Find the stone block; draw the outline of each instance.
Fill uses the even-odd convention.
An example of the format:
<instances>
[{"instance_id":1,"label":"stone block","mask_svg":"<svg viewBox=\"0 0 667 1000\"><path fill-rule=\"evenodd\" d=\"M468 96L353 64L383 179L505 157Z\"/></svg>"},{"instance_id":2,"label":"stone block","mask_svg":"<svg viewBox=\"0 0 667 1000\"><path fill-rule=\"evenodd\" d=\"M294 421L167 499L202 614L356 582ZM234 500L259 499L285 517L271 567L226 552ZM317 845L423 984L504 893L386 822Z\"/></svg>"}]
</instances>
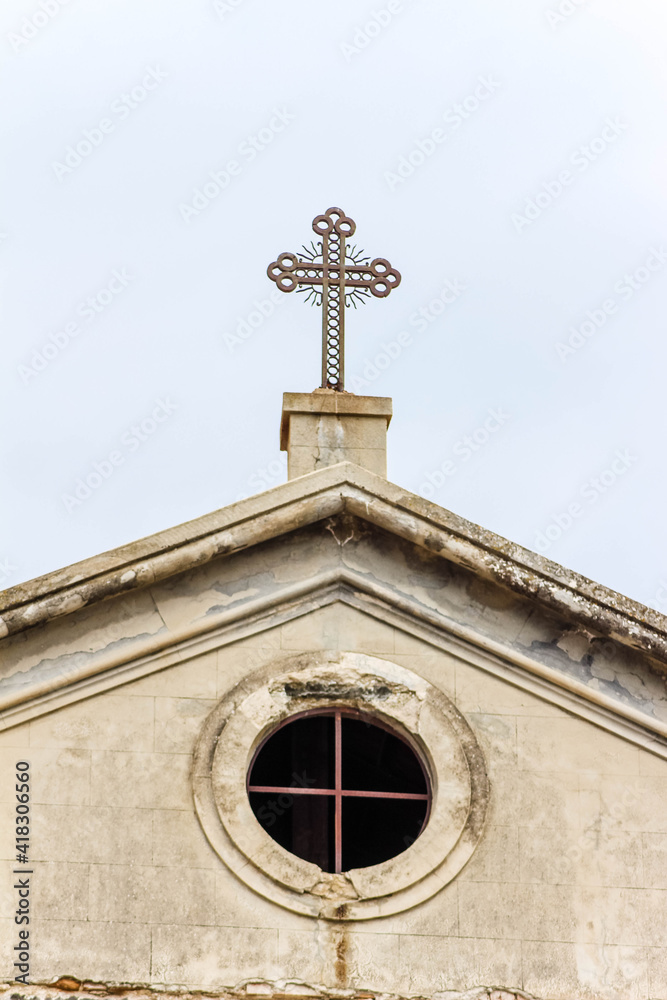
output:
<instances>
[{"instance_id":1,"label":"stone block","mask_svg":"<svg viewBox=\"0 0 667 1000\"><path fill-rule=\"evenodd\" d=\"M215 705L217 701L198 698L155 697L155 749L157 753L174 754L191 754L202 726L206 717Z\"/></svg>"},{"instance_id":2,"label":"stone block","mask_svg":"<svg viewBox=\"0 0 667 1000\"><path fill-rule=\"evenodd\" d=\"M545 827L522 827L520 833L520 866L522 880L526 882L546 882L552 884L568 884L615 887L640 887L644 884L641 835L633 832L615 831L592 827L576 831Z\"/></svg>"},{"instance_id":3,"label":"stone block","mask_svg":"<svg viewBox=\"0 0 667 1000\"><path fill-rule=\"evenodd\" d=\"M507 940L477 938L474 942L475 966L474 985L489 984L503 985L511 995L522 981L522 943L515 940ZM496 995L492 992L489 1000L496 1000ZM503 994L498 994L498 1000L504 1000Z\"/></svg>"},{"instance_id":4,"label":"stone block","mask_svg":"<svg viewBox=\"0 0 667 1000\"><path fill-rule=\"evenodd\" d=\"M652 998L658 1000L667 997L667 947L647 948L649 989L647 994Z\"/></svg>"},{"instance_id":5,"label":"stone block","mask_svg":"<svg viewBox=\"0 0 667 1000\"><path fill-rule=\"evenodd\" d=\"M295 414L290 419L289 442L289 455L296 448L303 448L346 452L350 449L366 449L386 451L387 426L386 418L379 416L320 414ZM341 457L339 461L350 460Z\"/></svg>"},{"instance_id":6,"label":"stone block","mask_svg":"<svg viewBox=\"0 0 667 1000\"><path fill-rule=\"evenodd\" d=\"M219 989L232 986L249 979L276 979L280 977L280 969L277 958L278 946L278 929L230 926L207 927L160 924L153 928L153 957L152 982L158 984L187 983L191 989Z\"/></svg>"},{"instance_id":7,"label":"stone block","mask_svg":"<svg viewBox=\"0 0 667 1000\"><path fill-rule=\"evenodd\" d=\"M456 664L456 706L465 714L491 712L496 715L524 716L535 719L564 717L561 709L526 691L492 675L483 669L458 660Z\"/></svg>"},{"instance_id":8,"label":"stone block","mask_svg":"<svg viewBox=\"0 0 667 1000\"><path fill-rule=\"evenodd\" d=\"M150 925L153 905L153 877L155 872L159 870L147 865L129 863L119 864L95 864L91 866L89 902L89 920L96 922L108 923L119 922Z\"/></svg>"},{"instance_id":9,"label":"stone block","mask_svg":"<svg viewBox=\"0 0 667 1000\"><path fill-rule=\"evenodd\" d=\"M667 779L660 777L631 777L587 774L581 777L581 810L582 822L585 827L600 827L606 830L620 830L640 832L667 833Z\"/></svg>"},{"instance_id":10,"label":"stone block","mask_svg":"<svg viewBox=\"0 0 667 1000\"><path fill-rule=\"evenodd\" d=\"M143 924L176 923L195 926L215 924L215 880L213 872L203 869L188 869L173 867L126 865L91 865L90 892L90 920L123 921Z\"/></svg>"},{"instance_id":11,"label":"stone block","mask_svg":"<svg viewBox=\"0 0 667 1000\"><path fill-rule=\"evenodd\" d=\"M21 750L17 748L3 748L0 752L0 773L13 776L16 760L25 759L30 763L30 797L33 804L51 803L56 804L87 804L90 800L90 751L83 749L51 749L33 748L26 746ZM2 781L0 785L0 801L15 803L15 782Z\"/></svg>"},{"instance_id":12,"label":"stone block","mask_svg":"<svg viewBox=\"0 0 667 1000\"><path fill-rule=\"evenodd\" d=\"M401 913L383 918L381 926L384 932L412 936L432 935L435 927L442 937L459 937L459 906L458 887L459 883L458 879L451 882L425 903Z\"/></svg>"},{"instance_id":13,"label":"stone block","mask_svg":"<svg viewBox=\"0 0 667 1000\"><path fill-rule=\"evenodd\" d=\"M221 698L233 687L255 671L260 669L273 659L280 650L280 629L276 628L259 634L248 639L219 649L218 654L217 679L217 698ZM258 640L265 639L264 645Z\"/></svg>"},{"instance_id":14,"label":"stone block","mask_svg":"<svg viewBox=\"0 0 667 1000\"><path fill-rule=\"evenodd\" d=\"M279 960L284 976L313 983L328 983L360 989L380 989L389 992L400 976L399 939L397 935L389 933L374 933L359 929L353 935L343 925L325 924L316 933L312 931L281 930L279 936Z\"/></svg>"},{"instance_id":15,"label":"stone block","mask_svg":"<svg viewBox=\"0 0 667 1000\"><path fill-rule=\"evenodd\" d=\"M284 393L281 427L281 449L288 452L288 476L290 480L324 467L346 461L359 465L386 478L386 434L392 411L391 399L386 398L357 396L328 389L319 389L312 393Z\"/></svg>"},{"instance_id":16,"label":"stone block","mask_svg":"<svg viewBox=\"0 0 667 1000\"><path fill-rule=\"evenodd\" d=\"M111 983L134 982L149 982L151 961L151 935L149 926L120 922L113 923L85 921L36 919L33 926L34 938L38 943L31 966L31 979L36 982L52 980L65 975Z\"/></svg>"},{"instance_id":17,"label":"stone block","mask_svg":"<svg viewBox=\"0 0 667 1000\"><path fill-rule=\"evenodd\" d=\"M514 824L527 827L545 826L555 831L568 827L578 830L581 826L581 814L579 780L577 773L536 773L505 767L495 767L492 759L487 762L489 767L491 788L490 811L487 822L499 825Z\"/></svg>"},{"instance_id":18,"label":"stone block","mask_svg":"<svg viewBox=\"0 0 667 1000\"><path fill-rule=\"evenodd\" d=\"M153 847L152 860L155 865L216 870L221 863L202 831L193 808L186 810L157 809L153 811Z\"/></svg>"},{"instance_id":19,"label":"stone block","mask_svg":"<svg viewBox=\"0 0 667 1000\"><path fill-rule=\"evenodd\" d=\"M494 768L498 767L515 768L517 763L517 730L516 719L508 715L498 715L475 713L469 713L467 718L477 737L487 760L492 761Z\"/></svg>"},{"instance_id":20,"label":"stone block","mask_svg":"<svg viewBox=\"0 0 667 1000\"><path fill-rule=\"evenodd\" d=\"M153 749L153 722L154 706L152 697L141 697L109 692L65 707L56 712L30 722L30 746L37 748L64 748L110 750L125 750L129 747L137 751Z\"/></svg>"},{"instance_id":21,"label":"stone block","mask_svg":"<svg viewBox=\"0 0 667 1000\"><path fill-rule=\"evenodd\" d=\"M360 466L377 475L386 478L386 452L380 449L358 448L343 448L335 450L329 450L322 455L319 448L315 446L296 446L290 449L289 468L289 479L294 479L329 465L347 462Z\"/></svg>"},{"instance_id":22,"label":"stone block","mask_svg":"<svg viewBox=\"0 0 667 1000\"><path fill-rule=\"evenodd\" d=\"M459 886L460 916L460 934L465 937L535 940L574 941L575 919L572 886L524 885L514 883L496 884L492 887L486 883L462 882Z\"/></svg>"},{"instance_id":23,"label":"stone block","mask_svg":"<svg viewBox=\"0 0 667 1000\"><path fill-rule=\"evenodd\" d=\"M122 695L200 698L216 698L218 650L213 650L188 660L154 672L119 688L118 693Z\"/></svg>"},{"instance_id":24,"label":"stone block","mask_svg":"<svg viewBox=\"0 0 667 1000\"><path fill-rule=\"evenodd\" d=\"M375 618L347 605L341 604L335 604L339 641L339 649L372 654L380 657L393 653L395 632L394 628Z\"/></svg>"},{"instance_id":25,"label":"stone block","mask_svg":"<svg viewBox=\"0 0 667 1000\"><path fill-rule=\"evenodd\" d=\"M661 890L625 888L584 887L579 886L572 889L577 922L577 941L595 944L609 944L637 948L648 946L661 947L665 942L665 929L667 925L667 893Z\"/></svg>"},{"instance_id":26,"label":"stone block","mask_svg":"<svg viewBox=\"0 0 667 1000\"><path fill-rule=\"evenodd\" d=\"M311 918L283 909L277 910L275 904L248 889L224 863L218 861L218 865L214 873L216 898L215 903L215 923L225 927L231 924L239 926L280 929L280 933L295 931L304 932L312 937L314 925Z\"/></svg>"},{"instance_id":27,"label":"stone block","mask_svg":"<svg viewBox=\"0 0 667 1000\"><path fill-rule=\"evenodd\" d=\"M88 806L42 805L33 813L33 826L32 853L34 860L113 864L120 858L131 858L137 864L150 864L152 859L152 814L150 810L124 807L97 806L93 809Z\"/></svg>"},{"instance_id":28,"label":"stone block","mask_svg":"<svg viewBox=\"0 0 667 1000\"><path fill-rule=\"evenodd\" d=\"M281 627L281 648L285 651L318 650L339 650L339 618L337 605L331 605L294 619Z\"/></svg>"},{"instance_id":29,"label":"stone block","mask_svg":"<svg viewBox=\"0 0 667 1000\"><path fill-rule=\"evenodd\" d=\"M320 609L286 624L281 628L283 650L343 650L373 654L381 657L392 653L394 646L394 628L341 602L337 602L331 605Z\"/></svg>"},{"instance_id":30,"label":"stone block","mask_svg":"<svg viewBox=\"0 0 667 1000\"><path fill-rule=\"evenodd\" d=\"M91 865L84 863L41 862L25 867L34 867L35 873L32 879L31 905L34 913L38 919L68 921L85 921L90 919L89 906L89 886Z\"/></svg>"},{"instance_id":31,"label":"stone block","mask_svg":"<svg viewBox=\"0 0 667 1000\"><path fill-rule=\"evenodd\" d=\"M157 867L152 870L151 883L151 921L155 923L183 924L191 928L216 924L216 885L213 873L205 869L184 869L177 867Z\"/></svg>"},{"instance_id":32,"label":"stone block","mask_svg":"<svg viewBox=\"0 0 667 1000\"><path fill-rule=\"evenodd\" d=\"M515 826L487 826L483 836L472 857L459 876L460 881L486 882L491 883L518 882L520 870L519 859L519 829Z\"/></svg>"},{"instance_id":33,"label":"stone block","mask_svg":"<svg viewBox=\"0 0 667 1000\"><path fill-rule=\"evenodd\" d=\"M523 988L528 994L555 1000L570 1000L574 997L604 998L608 1000L644 1000L647 996L647 969L644 949L622 948L612 945L563 944L546 941L525 941L523 945Z\"/></svg>"},{"instance_id":34,"label":"stone block","mask_svg":"<svg viewBox=\"0 0 667 1000\"><path fill-rule=\"evenodd\" d=\"M394 628L394 649L391 655L392 661L402 665L423 677L446 694L454 701L456 697L456 660L448 654L435 649L428 644L410 635L399 628Z\"/></svg>"},{"instance_id":35,"label":"stone block","mask_svg":"<svg viewBox=\"0 0 667 1000\"><path fill-rule=\"evenodd\" d=\"M641 837L642 841L642 850L641 855L643 863L644 879L644 885L648 888L667 890L667 833L643 833Z\"/></svg>"},{"instance_id":36,"label":"stone block","mask_svg":"<svg viewBox=\"0 0 667 1000\"><path fill-rule=\"evenodd\" d=\"M402 976L402 966L400 954L400 939L398 935L387 933L374 933L361 927L355 934L351 935L341 928L338 932L342 941L348 942L344 951L337 949L337 962L334 968L340 980L342 971L346 971L346 981L349 986L359 989L371 989L391 993Z\"/></svg>"},{"instance_id":37,"label":"stone block","mask_svg":"<svg viewBox=\"0 0 667 1000\"><path fill-rule=\"evenodd\" d=\"M568 717L547 720L524 718L517 719L517 731L519 768L536 771L571 771L601 773L613 775L639 775L639 748L583 720Z\"/></svg>"},{"instance_id":38,"label":"stone block","mask_svg":"<svg viewBox=\"0 0 667 1000\"><path fill-rule=\"evenodd\" d=\"M402 987L406 993L417 993L431 995L436 992L451 991L461 991L476 985L476 965L475 942L470 939L455 937L445 937L435 934L411 935L407 934L400 937L400 955Z\"/></svg>"},{"instance_id":39,"label":"stone block","mask_svg":"<svg viewBox=\"0 0 667 1000\"><path fill-rule=\"evenodd\" d=\"M192 795L189 779L191 758L189 754L177 753L146 753L103 751L93 751L91 763L91 802L93 806L103 805L121 807L127 804L144 809L186 809L191 807Z\"/></svg>"},{"instance_id":40,"label":"stone block","mask_svg":"<svg viewBox=\"0 0 667 1000\"><path fill-rule=\"evenodd\" d=\"M331 944L330 927L325 924L321 931L315 932L314 928L309 930L299 930L280 926L278 932L278 940L277 961L283 976L288 979L296 979L310 983L317 984L336 980L327 978L334 975L334 950ZM277 921L280 925L283 921Z\"/></svg>"}]
</instances>

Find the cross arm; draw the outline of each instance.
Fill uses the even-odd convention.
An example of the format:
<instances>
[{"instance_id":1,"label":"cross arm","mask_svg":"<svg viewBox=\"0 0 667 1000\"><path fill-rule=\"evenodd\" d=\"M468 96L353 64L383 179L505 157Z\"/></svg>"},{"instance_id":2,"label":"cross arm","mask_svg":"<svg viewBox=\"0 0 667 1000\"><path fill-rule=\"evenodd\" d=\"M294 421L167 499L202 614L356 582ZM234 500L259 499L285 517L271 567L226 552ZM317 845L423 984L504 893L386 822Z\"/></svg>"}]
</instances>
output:
<instances>
[{"instance_id":1,"label":"cross arm","mask_svg":"<svg viewBox=\"0 0 667 1000\"><path fill-rule=\"evenodd\" d=\"M300 260L295 254L283 253L267 268L267 273L281 291L290 292L294 290L300 285L323 286L326 276L327 284L336 285L342 282L345 287L368 289L375 297L384 297L400 284L401 277L399 272L390 266L389 261L383 258L376 258L367 265L351 264L327 264Z\"/></svg>"}]
</instances>

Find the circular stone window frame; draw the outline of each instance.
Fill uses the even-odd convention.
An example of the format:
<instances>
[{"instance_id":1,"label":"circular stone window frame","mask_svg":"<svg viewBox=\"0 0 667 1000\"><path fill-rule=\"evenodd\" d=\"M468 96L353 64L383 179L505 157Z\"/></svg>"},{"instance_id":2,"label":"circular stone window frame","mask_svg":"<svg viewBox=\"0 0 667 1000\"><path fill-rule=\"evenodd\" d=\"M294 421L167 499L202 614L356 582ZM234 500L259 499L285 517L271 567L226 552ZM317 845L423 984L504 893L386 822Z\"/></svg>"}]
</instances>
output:
<instances>
[{"instance_id":1,"label":"circular stone window frame","mask_svg":"<svg viewBox=\"0 0 667 1000\"><path fill-rule=\"evenodd\" d=\"M354 652L306 654L271 662L230 691L207 716L195 749L193 775L194 805L205 836L222 861L239 880L261 896L296 913L331 920L363 920L395 914L427 900L450 882L467 863L482 835L489 797L489 786L483 753L467 721L444 693L413 672L387 660ZM419 837L404 852L380 864L334 875L282 848L259 823L251 808L247 790L248 770L258 748L279 725L302 712L336 708L350 709L373 717L402 737L416 751L427 773L432 794L429 818Z\"/></svg>"}]
</instances>

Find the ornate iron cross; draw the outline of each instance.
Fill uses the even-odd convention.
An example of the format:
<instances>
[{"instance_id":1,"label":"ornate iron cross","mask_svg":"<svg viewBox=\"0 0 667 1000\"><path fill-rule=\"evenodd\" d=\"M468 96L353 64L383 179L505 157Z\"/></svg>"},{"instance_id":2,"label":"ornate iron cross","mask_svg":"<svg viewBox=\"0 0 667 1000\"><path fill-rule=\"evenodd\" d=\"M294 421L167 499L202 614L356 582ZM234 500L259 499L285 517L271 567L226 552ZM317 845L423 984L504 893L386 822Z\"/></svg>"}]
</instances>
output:
<instances>
[{"instance_id":1,"label":"ornate iron cross","mask_svg":"<svg viewBox=\"0 0 667 1000\"><path fill-rule=\"evenodd\" d=\"M346 239L354 234L357 224L339 208L333 207L313 220L312 229L322 238L316 243L311 241L310 248L303 246L303 254L282 253L267 269L268 275L283 292L297 291L306 293L306 300L322 307L322 386L341 391L344 387L344 334L345 306L363 302L369 295L384 297L400 284L401 276L386 259L378 258L372 260L356 247L347 247Z\"/></svg>"}]
</instances>

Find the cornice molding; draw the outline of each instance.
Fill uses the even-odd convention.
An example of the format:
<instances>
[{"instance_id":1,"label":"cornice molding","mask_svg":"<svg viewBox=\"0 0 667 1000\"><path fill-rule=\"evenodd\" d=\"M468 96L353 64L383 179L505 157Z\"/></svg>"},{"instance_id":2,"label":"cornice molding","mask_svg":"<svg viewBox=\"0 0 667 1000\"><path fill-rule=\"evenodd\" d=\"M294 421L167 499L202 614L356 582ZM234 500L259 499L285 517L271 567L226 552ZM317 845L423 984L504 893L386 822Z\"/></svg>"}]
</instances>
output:
<instances>
[{"instance_id":1,"label":"cornice molding","mask_svg":"<svg viewBox=\"0 0 667 1000\"><path fill-rule=\"evenodd\" d=\"M9 636L112 597L139 589L203 564L344 512L350 513L465 568L486 579L536 601L578 623L667 664L667 617L422 499L351 463L342 463L302 477L208 515L7 590L0 606L0 637Z\"/></svg>"}]
</instances>

